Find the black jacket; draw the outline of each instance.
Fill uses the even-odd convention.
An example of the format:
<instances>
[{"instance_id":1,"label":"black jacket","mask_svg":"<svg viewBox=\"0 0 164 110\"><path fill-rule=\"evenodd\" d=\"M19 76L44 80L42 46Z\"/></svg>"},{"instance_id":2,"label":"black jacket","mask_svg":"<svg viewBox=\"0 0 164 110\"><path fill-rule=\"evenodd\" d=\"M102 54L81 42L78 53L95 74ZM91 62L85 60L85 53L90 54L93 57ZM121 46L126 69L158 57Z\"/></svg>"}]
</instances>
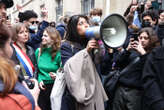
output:
<instances>
[{"instance_id":1,"label":"black jacket","mask_svg":"<svg viewBox=\"0 0 164 110\"><path fill-rule=\"evenodd\" d=\"M78 43L76 43L68 41L64 41L63 43L62 41L61 48L61 56L62 64L64 65L69 58L70 58L75 54L81 50L85 48L85 47L82 46Z\"/></svg>"},{"instance_id":2,"label":"black jacket","mask_svg":"<svg viewBox=\"0 0 164 110\"><path fill-rule=\"evenodd\" d=\"M29 57L31 61L34 66L35 69L34 76L36 79L38 75L36 74L38 73L37 62L35 55L35 53L34 49L30 46L26 45L27 50L26 51L27 56Z\"/></svg>"},{"instance_id":3,"label":"black jacket","mask_svg":"<svg viewBox=\"0 0 164 110\"><path fill-rule=\"evenodd\" d=\"M122 70L127 67L129 63L133 61L136 57L140 57L140 60L137 62L136 63L134 68L127 69L129 70L121 76L119 80L119 83L124 86L132 88L141 89L142 89L142 73L144 65L144 63L146 59L147 54L141 56L140 54L135 51L133 51L129 52L125 50L120 54L118 54L116 61L116 66L118 69L119 67L121 71Z\"/></svg>"},{"instance_id":4,"label":"black jacket","mask_svg":"<svg viewBox=\"0 0 164 110\"><path fill-rule=\"evenodd\" d=\"M144 93L145 104L147 107L143 109L145 110L164 110L164 47L159 47L155 49L154 49L150 55L149 55L144 67L143 74L142 79L143 77Z\"/></svg>"},{"instance_id":5,"label":"black jacket","mask_svg":"<svg viewBox=\"0 0 164 110\"><path fill-rule=\"evenodd\" d=\"M35 54L33 48L27 45L26 44L27 52L26 51L27 55L30 59L35 68L34 76L36 79L38 70L37 67L37 62L35 56ZM13 49L13 55L12 53L11 59L16 65L20 65L20 62L16 55L16 51L11 42L11 46ZM22 72L20 69L20 72L18 76L19 81L22 82L20 81L24 80L24 77Z\"/></svg>"}]
</instances>

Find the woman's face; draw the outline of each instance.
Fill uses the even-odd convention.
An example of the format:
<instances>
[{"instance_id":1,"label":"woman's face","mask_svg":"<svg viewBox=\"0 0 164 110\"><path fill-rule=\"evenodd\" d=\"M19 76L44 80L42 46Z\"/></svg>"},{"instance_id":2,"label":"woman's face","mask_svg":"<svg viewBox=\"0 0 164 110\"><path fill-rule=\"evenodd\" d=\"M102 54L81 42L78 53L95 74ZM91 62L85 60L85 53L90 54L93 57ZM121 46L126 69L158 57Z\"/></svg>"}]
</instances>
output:
<instances>
[{"instance_id":1,"label":"woman's face","mask_svg":"<svg viewBox=\"0 0 164 110\"><path fill-rule=\"evenodd\" d=\"M146 32L142 32L139 36L138 38L139 42L139 44L140 42L144 49L145 48L149 45L150 40L148 34Z\"/></svg>"},{"instance_id":2,"label":"woman's face","mask_svg":"<svg viewBox=\"0 0 164 110\"><path fill-rule=\"evenodd\" d=\"M47 31L44 31L42 39L42 45L51 45L52 44L52 40L48 34Z\"/></svg>"},{"instance_id":3,"label":"woman's face","mask_svg":"<svg viewBox=\"0 0 164 110\"><path fill-rule=\"evenodd\" d=\"M29 33L26 27L24 26L22 26L18 33L17 42L24 43L26 43L29 39Z\"/></svg>"},{"instance_id":4,"label":"woman's face","mask_svg":"<svg viewBox=\"0 0 164 110\"><path fill-rule=\"evenodd\" d=\"M89 26L88 21L87 23L86 19L81 17L80 19L79 17L79 20L77 24L77 31L80 36L85 36L85 32L86 30Z\"/></svg>"}]
</instances>

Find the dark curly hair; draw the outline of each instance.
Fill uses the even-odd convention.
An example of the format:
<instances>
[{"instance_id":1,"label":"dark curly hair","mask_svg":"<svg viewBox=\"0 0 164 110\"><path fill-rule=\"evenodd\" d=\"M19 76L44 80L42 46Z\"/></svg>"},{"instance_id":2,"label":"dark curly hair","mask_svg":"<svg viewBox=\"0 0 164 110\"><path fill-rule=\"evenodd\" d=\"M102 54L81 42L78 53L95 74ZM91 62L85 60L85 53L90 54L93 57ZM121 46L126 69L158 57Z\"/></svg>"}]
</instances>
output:
<instances>
[{"instance_id":1,"label":"dark curly hair","mask_svg":"<svg viewBox=\"0 0 164 110\"><path fill-rule=\"evenodd\" d=\"M72 42L76 42L82 44L82 45L87 43L88 40L85 38L80 37L79 33L78 35L77 27L79 19L80 18L84 18L88 23L89 25L89 20L87 16L83 15L75 15L71 17L67 25L67 30L65 39Z\"/></svg>"}]
</instances>

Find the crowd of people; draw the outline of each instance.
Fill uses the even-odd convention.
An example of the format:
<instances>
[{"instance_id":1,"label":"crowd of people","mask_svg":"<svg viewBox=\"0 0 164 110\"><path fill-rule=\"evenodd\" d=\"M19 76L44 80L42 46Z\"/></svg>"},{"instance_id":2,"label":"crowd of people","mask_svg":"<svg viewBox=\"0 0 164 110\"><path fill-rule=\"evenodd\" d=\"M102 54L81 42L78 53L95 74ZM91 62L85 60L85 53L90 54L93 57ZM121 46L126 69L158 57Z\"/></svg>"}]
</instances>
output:
<instances>
[{"instance_id":1,"label":"crowd of people","mask_svg":"<svg viewBox=\"0 0 164 110\"><path fill-rule=\"evenodd\" d=\"M17 23L11 24L7 17L6 9L12 7L14 3L13 0L0 0L0 109L3 110L57 110L53 108L50 98L56 77L59 68L63 68L64 72L64 78L66 85L61 99L61 106L60 110L164 110L164 77L163 73L164 69L164 30L164 11L157 8L153 0L148 0L145 2L140 2L137 0L133 0L127 8L123 16L127 23L128 34L126 40L123 45L117 48L112 48L105 45L101 39L89 39L86 35L86 31L89 27L100 26L102 21L102 10L98 8L95 8L91 10L88 16L80 14L76 15L61 17L58 23L48 21L48 11L44 10L42 13L42 21L37 20L38 16L36 12L32 10L28 10L22 11L21 7L17 7L19 14ZM119 77L114 95L110 98L109 94L104 85L104 80L112 71L117 70L121 71L126 69L125 73ZM133 68L127 68L136 58L137 60L133 66ZM95 52L96 48L99 51Z\"/></svg>"}]
</instances>

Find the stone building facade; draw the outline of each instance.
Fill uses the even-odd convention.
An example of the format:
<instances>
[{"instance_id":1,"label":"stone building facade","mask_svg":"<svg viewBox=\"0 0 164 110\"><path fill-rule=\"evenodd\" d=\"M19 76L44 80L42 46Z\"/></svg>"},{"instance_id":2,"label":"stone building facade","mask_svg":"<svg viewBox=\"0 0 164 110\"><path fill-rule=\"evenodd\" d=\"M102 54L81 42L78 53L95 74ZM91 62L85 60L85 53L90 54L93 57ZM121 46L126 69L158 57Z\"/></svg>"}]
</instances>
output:
<instances>
[{"instance_id":1,"label":"stone building facade","mask_svg":"<svg viewBox=\"0 0 164 110\"><path fill-rule=\"evenodd\" d=\"M96 7L97 8L102 8L103 10L103 18L108 15L112 13L116 13L123 14L123 13L128 6L131 0L14 0L14 7L8 10L9 15L11 18L13 22L16 17L17 19L18 14L18 10L16 9L16 5L18 4L22 6L23 11L26 10L34 10L39 16L40 19L41 15L41 8L46 7L48 11L49 21L57 21L60 16L77 14L81 14L79 13L85 14L87 15L91 9Z\"/></svg>"}]
</instances>

